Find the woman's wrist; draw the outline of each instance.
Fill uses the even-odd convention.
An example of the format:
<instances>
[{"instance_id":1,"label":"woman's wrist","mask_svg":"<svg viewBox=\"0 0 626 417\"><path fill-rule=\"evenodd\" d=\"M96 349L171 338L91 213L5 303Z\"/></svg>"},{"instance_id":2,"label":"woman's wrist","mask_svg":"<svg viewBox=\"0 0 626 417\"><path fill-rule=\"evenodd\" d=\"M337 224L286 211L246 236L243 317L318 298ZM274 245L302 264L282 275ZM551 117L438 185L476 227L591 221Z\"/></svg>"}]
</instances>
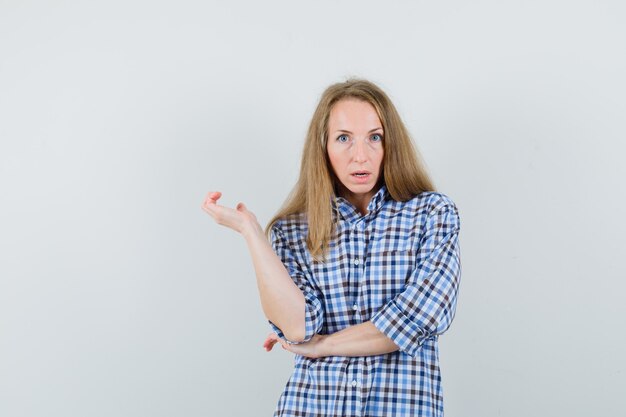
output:
<instances>
[{"instance_id":1,"label":"woman's wrist","mask_svg":"<svg viewBox=\"0 0 626 417\"><path fill-rule=\"evenodd\" d=\"M243 223L242 228L240 232L243 237L247 240L260 236L264 236L264 232L262 228L259 223L255 220L251 220Z\"/></svg>"}]
</instances>

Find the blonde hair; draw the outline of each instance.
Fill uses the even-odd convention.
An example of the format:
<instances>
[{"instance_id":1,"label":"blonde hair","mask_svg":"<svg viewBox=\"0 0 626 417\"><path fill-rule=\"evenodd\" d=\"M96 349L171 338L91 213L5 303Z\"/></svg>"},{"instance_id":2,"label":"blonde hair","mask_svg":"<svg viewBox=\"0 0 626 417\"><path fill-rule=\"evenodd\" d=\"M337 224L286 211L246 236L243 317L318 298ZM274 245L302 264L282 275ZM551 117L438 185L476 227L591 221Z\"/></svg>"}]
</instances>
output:
<instances>
[{"instance_id":1,"label":"blonde hair","mask_svg":"<svg viewBox=\"0 0 626 417\"><path fill-rule=\"evenodd\" d=\"M266 227L265 232L269 236L273 225L280 219L290 215L304 213L308 223L308 233L306 244L313 258L317 259L324 258L335 230L331 201L336 200L337 179L331 167L326 148L328 137L327 129L330 112L334 104L343 99L356 99L369 103L375 108L383 127L383 146L384 152L381 182L385 184L392 199L399 201L407 201L424 191L435 191L434 186L408 133L396 109L386 94L377 86L371 82L361 79L349 79L349 80L331 85L323 93L311 120L305 142L301 160L300 173L298 181L282 206Z\"/></svg>"}]
</instances>

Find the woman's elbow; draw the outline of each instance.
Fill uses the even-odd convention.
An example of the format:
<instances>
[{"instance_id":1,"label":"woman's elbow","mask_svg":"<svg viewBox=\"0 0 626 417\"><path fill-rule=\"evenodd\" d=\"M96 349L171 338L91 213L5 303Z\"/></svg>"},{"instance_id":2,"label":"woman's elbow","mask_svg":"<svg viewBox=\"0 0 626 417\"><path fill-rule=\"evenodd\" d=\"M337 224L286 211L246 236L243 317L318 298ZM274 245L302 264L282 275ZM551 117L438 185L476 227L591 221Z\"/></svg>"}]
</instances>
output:
<instances>
[{"instance_id":1,"label":"woman's elbow","mask_svg":"<svg viewBox=\"0 0 626 417\"><path fill-rule=\"evenodd\" d=\"M266 315L267 318L275 327L279 329L285 339L290 342L297 343L301 343L305 340L306 334L305 322L303 320L299 323L285 323L283 319L283 321L278 320L274 320Z\"/></svg>"},{"instance_id":2,"label":"woman's elbow","mask_svg":"<svg viewBox=\"0 0 626 417\"><path fill-rule=\"evenodd\" d=\"M283 333L286 339L292 342L296 343L300 343L304 342L306 336L306 332L305 323L301 322L302 323L296 323L289 326L285 329L283 329Z\"/></svg>"},{"instance_id":3,"label":"woman's elbow","mask_svg":"<svg viewBox=\"0 0 626 417\"><path fill-rule=\"evenodd\" d=\"M304 342L305 338L305 332L303 331L298 331L285 332L284 330L283 334L285 335L285 338L289 341L293 343L300 343Z\"/></svg>"}]
</instances>

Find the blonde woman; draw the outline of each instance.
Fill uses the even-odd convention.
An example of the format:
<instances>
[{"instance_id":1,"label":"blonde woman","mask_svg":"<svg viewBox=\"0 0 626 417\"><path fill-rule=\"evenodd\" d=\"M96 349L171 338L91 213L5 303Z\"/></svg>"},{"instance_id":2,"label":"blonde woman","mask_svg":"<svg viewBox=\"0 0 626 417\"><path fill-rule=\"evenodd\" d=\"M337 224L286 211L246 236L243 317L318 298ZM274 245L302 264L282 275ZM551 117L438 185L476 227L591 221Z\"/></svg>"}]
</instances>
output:
<instances>
[{"instance_id":1,"label":"blonde woman","mask_svg":"<svg viewBox=\"0 0 626 417\"><path fill-rule=\"evenodd\" d=\"M371 82L354 79L332 85L324 92L311 121L303 152L299 180L284 205L263 231L253 213L241 202L233 209L216 204L222 193L210 191L202 206L218 223L239 232L246 240L255 269L262 308L273 331L266 339L263 347L269 352L276 343L295 354L294 369L276 406L274 416L443 416L443 401L438 355L438 336L448 329L455 314L460 278L459 219L457 208L450 198L436 191L420 161L407 131L390 99L381 89Z\"/></svg>"}]
</instances>

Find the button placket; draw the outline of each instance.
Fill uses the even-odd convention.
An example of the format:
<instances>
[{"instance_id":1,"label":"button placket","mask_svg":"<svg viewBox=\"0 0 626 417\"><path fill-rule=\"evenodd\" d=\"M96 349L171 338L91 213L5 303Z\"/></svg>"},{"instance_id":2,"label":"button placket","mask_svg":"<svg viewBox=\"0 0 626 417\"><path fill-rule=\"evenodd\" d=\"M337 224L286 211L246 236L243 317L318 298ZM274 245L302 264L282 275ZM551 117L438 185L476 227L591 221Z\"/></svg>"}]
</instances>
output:
<instances>
[{"instance_id":1,"label":"button placket","mask_svg":"<svg viewBox=\"0 0 626 417\"><path fill-rule=\"evenodd\" d=\"M359 414L361 414L363 407L363 400L364 400L362 387L365 381L363 380L364 372L364 367L363 358L359 358L356 365L356 372L358 377L353 380L357 383L353 385L355 390L356 398L356 409Z\"/></svg>"},{"instance_id":2,"label":"button placket","mask_svg":"<svg viewBox=\"0 0 626 417\"><path fill-rule=\"evenodd\" d=\"M363 276L365 263L365 256L367 244L365 237L366 233L367 220L361 220L356 222L353 226L354 231L352 237L354 251L353 266L352 270L357 282L354 288L353 296L354 294L352 309L353 311L351 321L355 324L360 323L360 296L363 283L360 282Z\"/></svg>"}]
</instances>

